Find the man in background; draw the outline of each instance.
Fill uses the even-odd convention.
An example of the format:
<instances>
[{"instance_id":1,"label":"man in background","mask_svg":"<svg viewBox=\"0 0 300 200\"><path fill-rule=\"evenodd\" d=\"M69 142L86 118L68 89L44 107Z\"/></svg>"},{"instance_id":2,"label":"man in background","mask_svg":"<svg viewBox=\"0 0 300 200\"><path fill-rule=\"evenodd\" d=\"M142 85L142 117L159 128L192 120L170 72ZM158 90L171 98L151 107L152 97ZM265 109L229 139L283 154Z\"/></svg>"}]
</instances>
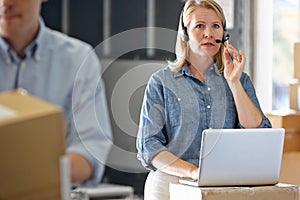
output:
<instances>
[{"instance_id":1,"label":"man in background","mask_svg":"<svg viewBox=\"0 0 300 200\"><path fill-rule=\"evenodd\" d=\"M40 16L41 4L48 0L0 0L0 92L11 90L18 88L22 88L29 92L30 94L59 106L65 111L67 126L67 152L70 159L72 185L94 185L100 182L104 171L105 161L109 152L112 142L112 137L105 95L105 89L100 74L100 64L97 56L93 51L90 45L87 44L46 27Z\"/></svg>"}]
</instances>

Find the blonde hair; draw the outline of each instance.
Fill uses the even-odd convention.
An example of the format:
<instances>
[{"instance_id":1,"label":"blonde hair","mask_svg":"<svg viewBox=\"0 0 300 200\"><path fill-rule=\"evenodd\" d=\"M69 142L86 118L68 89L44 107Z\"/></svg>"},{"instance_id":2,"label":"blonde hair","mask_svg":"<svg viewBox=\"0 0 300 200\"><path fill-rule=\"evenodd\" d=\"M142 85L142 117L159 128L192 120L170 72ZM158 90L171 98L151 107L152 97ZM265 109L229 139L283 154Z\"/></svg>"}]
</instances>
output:
<instances>
[{"instance_id":1,"label":"blonde hair","mask_svg":"<svg viewBox=\"0 0 300 200\"><path fill-rule=\"evenodd\" d=\"M188 42L184 40L184 28L183 26L187 27L191 13L193 13L197 7L205 8L214 10L217 15L220 19L223 27L224 33L226 30L226 21L223 10L220 5L213 0L188 0L185 4L180 16L176 44L175 50L176 58L174 61L170 61L168 62L170 67L173 72L177 72L180 71L185 64L188 63L187 57L189 48L188 46ZM220 49L216 55L215 54L214 59L217 65L220 72L221 73L223 73L224 69L224 62L223 57L224 49L224 45L221 45Z\"/></svg>"}]
</instances>

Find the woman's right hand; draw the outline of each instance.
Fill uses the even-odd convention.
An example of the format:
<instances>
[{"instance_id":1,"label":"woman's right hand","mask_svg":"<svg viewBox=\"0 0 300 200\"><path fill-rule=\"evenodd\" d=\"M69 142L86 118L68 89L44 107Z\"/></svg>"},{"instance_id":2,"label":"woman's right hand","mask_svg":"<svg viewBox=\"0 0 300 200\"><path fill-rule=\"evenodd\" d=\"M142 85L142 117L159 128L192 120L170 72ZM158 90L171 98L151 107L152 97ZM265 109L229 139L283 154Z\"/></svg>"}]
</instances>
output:
<instances>
[{"instance_id":1,"label":"woman's right hand","mask_svg":"<svg viewBox=\"0 0 300 200\"><path fill-rule=\"evenodd\" d=\"M163 172L172 175L180 177L184 177L191 178L197 180L199 172L199 168L192 164L179 158L170 152L168 151L163 151L159 153L152 159L151 163L154 167Z\"/></svg>"},{"instance_id":2,"label":"woman's right hand","mask_svg":"<svg viewBox=\"0 0 300 200\"><path fill-rule=\"evenodd\" d=\"M225 49L224 54L225 66L224 67L224 76L227 81L229 85L229 86L235 83L240 83L240 78L244 68L246 62L246 58L244 52L242 51L238 51L231 45L229 45L228 48ZM228 53L231 53L233 57L233 61L231 61L230 54Z\"/></svg>"}]
</instances>

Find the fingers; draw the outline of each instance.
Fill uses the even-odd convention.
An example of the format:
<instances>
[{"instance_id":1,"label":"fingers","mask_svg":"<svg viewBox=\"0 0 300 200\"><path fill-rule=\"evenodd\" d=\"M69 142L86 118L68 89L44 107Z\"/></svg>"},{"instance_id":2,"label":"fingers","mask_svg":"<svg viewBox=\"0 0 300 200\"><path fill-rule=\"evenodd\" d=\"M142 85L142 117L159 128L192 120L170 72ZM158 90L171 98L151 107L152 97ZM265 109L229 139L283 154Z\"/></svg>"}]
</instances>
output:
<instances>
[{"instance_id":1,"label":"fingers","mask_svg":"<svg viewBox=\"0 0 300 200\"><path fill-rule=\"evenodd\" d=\"M225 47L224 56L225 60L225 64L230 64L231 62L244 65L246 62L246 57L243 51L242 50L238 51L231 45L229 45L226 49Z\"/></svg>"},{"instance_id":2,"label":"fingers","mask_svg":"<svg viewBox=\"0 0 300 200\"><path fill-rule=\"evenodd\" d=\"M225 59L225 64L227 65L231 63L231 58L227 48L226 48L224 52L224 59L225 57L224 61Z\"/></svg>"},{"instance_id":3,"label":"fingers","mask_svg":"<svg viewBox=\"0 0 300 200\"><path fill-rule=\"evenodd\" d=\"M240 49L239 53L241 60L237 61L240 62L243 66L246 62L246 57L243 51L241 50Z\"/></svg>"},{"instance_id":4,"label":"fingers","mask_svg":"<svg viewBox=\"0 0 300 200\"><path fill-rule=\"evenodd\" d=\"M229 45L227 49L229 52L230 53L232 54L233 60L237 61L239 63L245 63L246 58L244 52L240 50L241 51L237 51L232 45Z\"/></svg>"},{"instance_id":5,"label":"fingers","mask_svg":"<svg viewBox=\"0 0 300 200\"><path fill-rule=\"evenodd\" d=\"M199 176L200 169L198 168L196 168L196 169L192 171L192 179L197 180L198 180Z\"/></svg>"}]
</instances>

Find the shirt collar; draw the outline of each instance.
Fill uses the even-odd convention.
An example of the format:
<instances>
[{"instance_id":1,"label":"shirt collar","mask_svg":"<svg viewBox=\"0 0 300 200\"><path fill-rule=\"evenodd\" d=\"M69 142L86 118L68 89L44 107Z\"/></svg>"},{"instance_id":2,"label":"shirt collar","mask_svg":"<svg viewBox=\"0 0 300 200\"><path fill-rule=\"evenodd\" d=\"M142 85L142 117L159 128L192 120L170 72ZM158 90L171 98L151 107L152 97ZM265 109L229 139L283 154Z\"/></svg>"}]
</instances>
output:
<instances>
[{"instance_id":1,"label":"shirt collar","mask_svg":"<svg viewBox=\"0 0 300 200\"><path fill-rule=\"evenodd\" d=\"M180 69L182 70L178 70L180 71L174 73L174 77L176 78L182 76L186 74L187 75L192 75L192 74L187 64L186 64Z\"/></svg>"},{"instance_id":2,"label":"shirt collar","mask_svg":"<svg viewBox=\"0 0 300 200\"><path fill-rule=\"evenodd\" d=\"M3 55L3 59L4 58L6 63L9 64L11 63L11 59L9 55L9 51L10 47L9 46L6 42L1 36L0 38L0 52L2 57Z\"/></svg>"},{"instance_id":3,"label":"shirt collar","mask_svg":"<svg viewBox=\"0 0 300 200\"><path fill-rule=\"evenodd\" d=\"M44 22L42 18L40 16L40 26L38 34L35 40L36 41L33 41L35 45L35 49L33 51L33 55L35 59L35 60L39 60L40 58L41 53L42 49L43 43L45 43L46 39L45 33L46 31L46 27Z\"/></svg>"},{"instance_id":4,"label":"shirt collar","mask_svg":"<svg viewBox=\"0 0 300 200\"><path fill-rule=\"evenodd\" d=\"M45 39L45 24L42 18L40 18L39 21L39 30L37 36L28 46L25 50L27 56L28 56L36 60L37 62L40 58L41 50L43 49L39 48L42 44Z\"/></svg>"},{"instance_id":5,"label":"shirt collar","mask_svg":"<svg viewBox=\"0 0 300 200\"><path fill-rule=\"evenodd\" d=\"M38 48L43 41L44 40L45 26L44 22L42 18L40 18L39 22L40 24L38 34L36 38L27 46L25 50L26 58L32 58L36 60L37 62L40 58L40 53L41 49L39 48ZM9 64L12 62L18 62L18 60L20 60L15 52L5 40L1 37L0 38L0 51L1 53L4 57L7 64Z\"/></svg>"},{"instance_id":6,"label":"shirt collar","mask_svg":"<svg viewBox=\"0 0 300 200\"><path fill-rule=\"evenodd\" d=\"M216 63L215 63L208 69L213 72L215 72L213 73L219 76L221 76L221 74L218 67Z\"/></svg>"}]
</instances>

